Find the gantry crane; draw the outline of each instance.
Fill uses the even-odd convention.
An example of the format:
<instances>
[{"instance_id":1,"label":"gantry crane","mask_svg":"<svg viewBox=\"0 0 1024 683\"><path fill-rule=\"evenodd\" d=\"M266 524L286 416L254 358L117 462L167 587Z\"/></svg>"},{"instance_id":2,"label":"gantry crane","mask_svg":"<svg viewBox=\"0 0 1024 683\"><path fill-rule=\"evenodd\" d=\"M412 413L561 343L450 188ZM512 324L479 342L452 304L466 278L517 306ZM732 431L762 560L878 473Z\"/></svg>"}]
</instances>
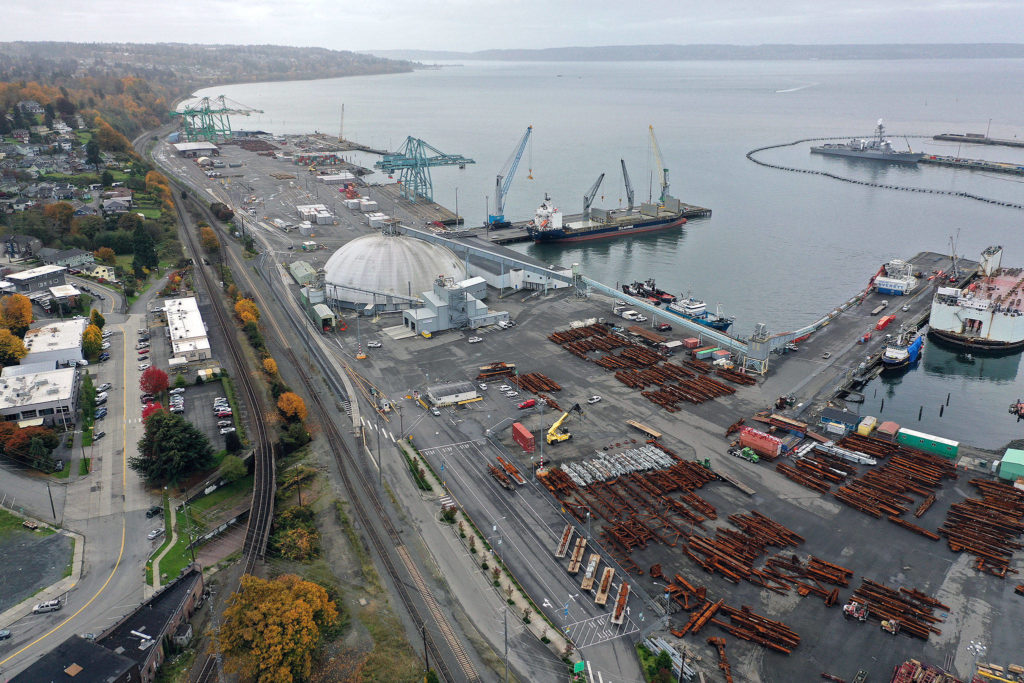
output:
<instances>
[{"instance_id":1,"label":"gantry crane","mask_svg":"<svg viewBox=\"0 0 1024 683\"><path fill-rule=\"evenodd\" d=\"M588 220L591 213L591 206L599 188L605 176L603 172L584 196L583 210L582 215L583 220Z\"/></svg>"},{"instance_id":2,"label":"gantry crane","mask_svg":"<svg viewBox=\"0 0 1024 683\"><path fill-rule=\"evenodd\" d=\"M496 178L495 195L495 208L494 213L488 216L488 224L492 227L507 227L503 225L498 226L495 224L505 224L504 207L504 201L532 132L532 124L526 130L512 154L499 172ZM532 169L529 169L528 178L532 180Z\"/></svg>"},{"instance_id":3,"label":"gantry crane","mask_svg":"<svg viewBox=\"0 0 1024 683\"><path fill-rule=\"evenodd\" d=\"M170 112L170 116L178 116L182 117L186 139L190 141L205 140L215 142L232 137L232 130L229 115L234 114L247 116L253 113L263 113L263 111L232 101L222 95L212 100L208 97L204 97L196 101L186 104L179 110Z\"/></svg>"},{"instance_id":4,"label":"gantry crane","mask_svg":"<svg viewBox=\"0 0 1024 683\"><path fill-rule=\"evenodd\" d=\"M664 165L659 147L653 129L652 124L649 128L652 151L658 174L661 191L658 202L663 203L669 194L669 171Z\"/></svg>"},{"instance_id":5,"label":"gantry crane","mask_svg":"<svg viewBox=\"0 0 1024 683\"><path fill-rule=\"evenodd\" d=\"M396 153L385 155L373 166L388 173L399 172L399 181L402 186L402 195L414 203L419 196L433 202L430 167L457 165L461 168L476 162L472 159L459 155L444 153L422 140L409 136Z\"/></svg>"},{"instance_id":6,"label":"gantry crane","mask_svg":"<svg viewBox=\"0 0 1024 683\"><path fill-rule=\"evenodd\" d=\"M625 164L624 159L620 159L624 183L627 196L628 204L627 210L631 211L634 207L634 190Z\"/></svg>"}]
</instances>

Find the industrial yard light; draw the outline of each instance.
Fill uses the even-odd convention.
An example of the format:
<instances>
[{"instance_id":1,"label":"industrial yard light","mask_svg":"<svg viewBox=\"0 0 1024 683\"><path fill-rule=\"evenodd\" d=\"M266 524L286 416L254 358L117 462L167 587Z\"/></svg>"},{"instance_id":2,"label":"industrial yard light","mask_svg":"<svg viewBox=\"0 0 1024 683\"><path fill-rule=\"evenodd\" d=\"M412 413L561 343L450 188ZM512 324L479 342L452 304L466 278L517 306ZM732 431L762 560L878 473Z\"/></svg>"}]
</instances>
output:
<instances>
[{"instance_id":1,"label":"industrial yard light","mask_svg":"<svg viewBox=\"0 0 1024 683\"><path fill-rule=\"evenodd\" d=\"M987 646L981 642L972 640L967 647L968 652L973 656L973 659L971 669L971 676L973 681L974 674L977 672L977 663L980 657L984 656L987 651Z\"/></svg>"}]
</instances>

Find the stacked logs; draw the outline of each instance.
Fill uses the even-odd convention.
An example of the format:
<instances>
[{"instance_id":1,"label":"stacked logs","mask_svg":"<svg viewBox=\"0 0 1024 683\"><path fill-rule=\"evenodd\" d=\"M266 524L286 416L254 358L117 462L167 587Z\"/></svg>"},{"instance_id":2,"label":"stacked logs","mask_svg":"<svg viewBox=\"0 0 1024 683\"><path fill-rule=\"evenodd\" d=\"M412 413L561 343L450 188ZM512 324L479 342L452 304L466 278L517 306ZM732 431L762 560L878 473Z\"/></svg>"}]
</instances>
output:
<instances>
[{"instance_id":1,"label":"stacked logs","mask_svg":"<svg viewBox=\"0 0 1024 683\"><path fill-rule=\"evenodd\" d=\"M547 391L553 392L560 391L562 387L546 376L540 373L525 373L510 378L509 381L520 388L535 394L540 394Z\"/></svg>"},{"instance_id":2,"label":"stacked logs","mask_svg":"<svg viewBox=\"0 0 1024 683\"><path fill-rule=\"evenodd\" d=\"M864 578L860 586L851 597L867 608L869 616L898 623L901 631L926 641L932 633L938 635L942 632L934 626L944 620L933 613L937 610L949 612L950 607L915 589L901 588L897 590Z\"/></svg>"},{"instance_id":3,"label":"stacked logs","mask_svg":"<svg viewBox=\"0 0 1024 683\"><path fill-rule=\"evenodd\" d=\"M945 522L939 529L939 533L946 536L950 549L955 552L968 551L976 557L976 569L1003 578L1009 573L1017 573L1009 567L1013 553L1024 546L1016 540L1024 531L1024 493L1007 484L985 480L976 479L969 482L981 491L982 499L968 498L951 506Z\"/></svg>"},{"instance_id":4,"label":"stacked logs","mask_svg":"<svg viewBox=\"0 0 1024 683\"><path fill-rule=\"evenodd\" d=\"M729 370L721 369L715 371L716 375L734 383L748 386L756 384L756 379L748 375Z\"/></svg>"},{"instance_id":5,"label":"stacked logs","mask_svg":"<svg viewBox=\"0 0 1024 683\"><path fill-rule=\"evenodd\" d=\"M514 490L512 483L505 473L492 464L488 464L488 469L492 477L497 480L500 485L509 490Z\"/></svg>"},{"instance_id":6,"label":"stacked logs","mask_svg":"<svg viewBox=\"0 0 1024 683\"><path fill-rule=\"evenodd\" d=\"M853 508L877 518L885 515L898 517L909 510L915 499L906 494L915 494L927 497L940 487L944 478L956 479L955 465L948 460L919 451L900 447L899 451L891 452L889 460L883 467L865 472L861 477L833 492L835 497Z\"/></svg>"}]
</instances>

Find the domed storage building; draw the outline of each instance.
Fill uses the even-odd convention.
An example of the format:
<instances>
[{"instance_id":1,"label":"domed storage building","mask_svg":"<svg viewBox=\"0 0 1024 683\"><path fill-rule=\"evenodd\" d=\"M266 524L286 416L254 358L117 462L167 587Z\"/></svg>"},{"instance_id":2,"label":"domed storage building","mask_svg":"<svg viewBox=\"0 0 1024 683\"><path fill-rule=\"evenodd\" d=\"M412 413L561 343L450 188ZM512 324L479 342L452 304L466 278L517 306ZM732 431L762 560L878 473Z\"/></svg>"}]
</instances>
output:
<instances>
[{"instance_id":1,"label":"domed storage building","mask_svg":"<svg viewBox=\"0 0 1024 683\"><path fill-rule=\"evenodd\" d=\"M325 264L325 295L332 305L366 312L403 309L423 305L422 293L431 291L439 275L461 280L466 277L465 266L453 252L441 246L399 234L377 233L357 238L337 250Z\"/></svg>"}]
</instances>

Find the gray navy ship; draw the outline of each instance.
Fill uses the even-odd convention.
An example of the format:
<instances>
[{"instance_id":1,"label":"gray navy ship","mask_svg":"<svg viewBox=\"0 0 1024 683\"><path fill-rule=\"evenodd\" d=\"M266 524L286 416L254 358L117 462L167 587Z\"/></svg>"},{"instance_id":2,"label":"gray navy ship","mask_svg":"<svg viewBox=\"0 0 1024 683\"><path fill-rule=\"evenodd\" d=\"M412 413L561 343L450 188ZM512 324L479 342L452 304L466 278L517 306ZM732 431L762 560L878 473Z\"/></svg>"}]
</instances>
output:
<instances>
[{"instance_id":1,"label":"gray navy ship","mask_svg":"<svg viewBox=\"0 0 1024 683\"><path fill-rule=\"evenodd\" d=\"M869 139L861 138L855 138L845 143L832 143L811 147L811 152L826 155L849 157L881 161L893 163L916 164L925 154L909 151L898 151L894 149L890 141L885 138L884 122L879 118L874 137Z\"/></svg>"}]
</instances>

